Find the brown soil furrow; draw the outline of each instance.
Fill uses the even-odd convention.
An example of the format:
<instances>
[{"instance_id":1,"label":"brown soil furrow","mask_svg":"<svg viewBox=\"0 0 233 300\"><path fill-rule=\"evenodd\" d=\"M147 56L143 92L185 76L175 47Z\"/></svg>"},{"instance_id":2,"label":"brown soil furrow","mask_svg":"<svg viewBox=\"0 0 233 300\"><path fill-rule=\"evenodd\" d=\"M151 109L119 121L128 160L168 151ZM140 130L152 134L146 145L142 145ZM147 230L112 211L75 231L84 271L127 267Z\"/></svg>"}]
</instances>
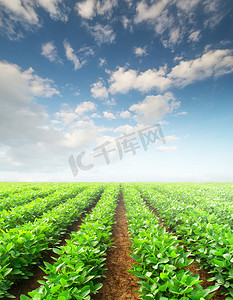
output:
<instances>
[{"instance_id":1,"label":"brown soil furrow","mask_svg":"<svg viewBox=\"0 0 233 300\"><path fill-rule=\"evenodd\" d=\"M46 274L40 269L39 265L43 267L44 267L44 263L42 262L47 262L51 264L53 264L55 260L52 258L57 258L60 256L51 250L50 251L46 251L43 255L40 263L34 267L33 266L32 273L35 274L28 279L22 280L21 280L17 283L13 285L9 291L10 294L14 295L16 300L20 300L20 296L21 294L28 295L28 292L32 291L40 286L40 283L38 283L38 280L43 280L43 278ZM96 205L99 199L93 204L83 213L82 214L78 220L74 222L71 226L67 228L66 232L60 239L59 243L53 247L57 248L66 244L66 240L70 239L70 234L75 231L75 232L79 230L84 218L87 214L91 213L92 210ZM5 298L2 300L6 300L11 298Z\"/></svg>"},{"instance_id":2,"label":"brown soil furrow","mask_svg":"<svg viewBox=\"0 0 233 300\"><path fill-rule=\"evenodd\" d=\"M198 274L200 278L199 279L203 281L199 284L205 289L216 284L213 282L208 282L207 280L211 277L208 273L208 271L204 269L200 269L200 265L194 261L195 262L191 263L187 268L184 269L191 271L193 275L194 274ZM173 234L175 234L176 233L167 226L166 225L160 217L156 210L145 200L143 199L146 204L150 210L150 211L154 213L162 227L165 228L166 232ZM211 296L211 300L224 300L225 298L222 294L221 296L222 290L220 287L215 293L215 294L212 298ZM183 243L179 242L179 245L181 245L184 247L184 251L187 251L186 247ZM196 259L194 258L196 257L192 256L193 259Z\"/></svg>"},{"instance_id":3,"label":"brown soil furrow","mask_svg":"<svg viewBox=\"0 0 233 300\"><path fill-rule=\"evenodd\" d=\"M135 262L130 256L129 250L130 250L131 243L129 239L125 205L123 201L122 192L120 195L119 204L116 210L115 220L116 222L113 228L112 236L114 244L110 249L107 256L106 262L106 266L107 270L105 274L106 277L102 280L103 286L97 295L93 295L91 299L98 300L131 300L138 299L139 294L134 291L139 289L139 285L137 283L138 279L133 275L126 271L130 270Z\"/></svg>"}]
</instances>

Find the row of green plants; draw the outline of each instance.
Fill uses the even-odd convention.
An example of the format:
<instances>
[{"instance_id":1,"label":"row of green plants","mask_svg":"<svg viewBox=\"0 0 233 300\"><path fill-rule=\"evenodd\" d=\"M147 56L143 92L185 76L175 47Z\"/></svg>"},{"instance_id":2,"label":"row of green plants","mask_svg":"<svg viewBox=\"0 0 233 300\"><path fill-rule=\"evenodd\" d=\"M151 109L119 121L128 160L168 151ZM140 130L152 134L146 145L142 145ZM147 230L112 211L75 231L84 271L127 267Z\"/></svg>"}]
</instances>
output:
<instances>
[{"instance_id":1,"label":"row of green plants","mask_svg":"<svg viewBox=\"0 0 233 300\"><path fill-rule=\"evenodd\" d=\"M20 206L15 207L10 210L0 212L0 229L7 229L16 227L28 222L33 222L37 218L43 215L43 213L47 212L56 206L65 202L67 199L75 197L78 193L84 190L85 185L81 185L65 186L61 186L59 189L48 196L43 198L38 198L30 202Z\"/></svg>"},{"instance_id":2,"label":"row of green plants","mask_svg":"<svg viewBox=\"0 0 233 300\"><path fill-rule=\"evenodd\" d=\"M73 221L78 219L85 209L98 200L105 186L101 185L92 185L76 197L70 199L46 213L40 219L36 219L33 223L29 222L21 226L11 229L7 231L1 230L0 235L0 298L7 296L9 297L8 291L11 286L20 279L26 279L33 275L31 270L33 265L39 263L44 251L49 249L54 245L59 242L59 238L73 222Z\"/></svg>"},{"instance_id":3,"label":"row of green plants","mask_svg":"<svg viewBox=\"0 0 233 300\"><path fill-rule=\"evenodd\" d=\"M191 250L196 257L197 262L199 262L200 266L207 269L211 275L210 281L214 281L222 288L227 300L233 300L233 238L232 229L229 224L222 224L221 220L217 224L217 221L213 222L214 217L205 209L201 209L199 205L195 206L181 201L182 197L182 191L178 198L174 198L168 197L147 186L140 186L139 189L143 198L153 207L155 208L159 215L164 221L182 240L187 248ZM182 198L186 198L184 194ZM208 203L204 206L208 206Z\"/></svg>"},{"instance_id":4,"label":"row of green plants","mask_svg":"<svg viewBox=\"0 0 233 300\"><path fill-rule=\"evenodd\" d=\"M38 184L32 185L34 184L22 183L18 183L12 182L14 183L9 183L1 182L0 185L0 200L14 194L31 189L39 189L40 187L40 185Z\"/></svg>"},{"instance_id":5,"label":"row of green plants","mask_svg":"<svg viewBox=\"0 0 233 300\"><path fill-rule=\"evenodd\" d=\"M200 214L208 218L210 223L225 224L229 224L233 230L233 213L232 200L229 200L232 193L232 187L229 185L219 187L211 186L205 186L201 188L200 185L195 186L191 185L186 185L182 184L176 185L155 185L155 190L161 193L162 195L172 199L175 201L179 201L180 205L188 206L189 209L198 210ZM205 212L203 215L203 211Z\"/></svg>"},{"instance_id":6,"label":"row of green plants","mask_svg":"<svg viewBox=\"0 0 233 300\"><path fill-rule=\"evenodd\" d=\"M200 284L199 275L193 275L189 270L185 270L194 260L189 258L191 253L184 250L183 246L179 244L177 237L169 233L159 224L158 219L149 209L141 197L139 192L135 189L129 186L124 186L123 191L124 200L126 205L129 230L131 237L133 251L132 257L136 262L133 268L130 272L134 274L139 280L140 287L139 292L141 294L140 298L144 300L178 300L176 299L186 300L190 299L195 300L200 300L209 299L213 296L212 292L219 288L218 286L210 287L204 290Z\"/></svg>"},{"instance_id":7,"label":"row of green plants","mask_svg":"<svg viewBox=\"0 0 233 300\"><path fill-rule=\"evenodd\" d=\"M85 300L91 299L91 294L96 294L102 285L97 280L103 276L104 268L104 262L106 258L106 252L111 243L111 232L114 221L115 210L119 196L119 185L114 184L107 187L98 203L91 213L87 215L82 224L80 230L71 234L71 239L67 240L67 245L52 250L59 255L54 264L44 263L46 267L43 271L46 273L45 280L40 281L41 285L38 289L28 293L29 297L21 294L20 300L27 300L31 299L38 300L44 299L49 300L66 300L70 299Z\"/></svg>"},{"instance_id":8,"label":"row of green plants","mask_svg":"<svg viewBox=\"0 0 233 300\"><path fill-rule=\"evenodd\" d=\"M4 210L8 210L14 207L20 206L30 202L39 197L45 197L56 191L56 186L52 185L45 185L40 188L35 190L30 188L22 190L18 193L14 193L7 196L9 197L5 197L1 199L0 200L0 212Z\"/></svg>"}]
</instances>

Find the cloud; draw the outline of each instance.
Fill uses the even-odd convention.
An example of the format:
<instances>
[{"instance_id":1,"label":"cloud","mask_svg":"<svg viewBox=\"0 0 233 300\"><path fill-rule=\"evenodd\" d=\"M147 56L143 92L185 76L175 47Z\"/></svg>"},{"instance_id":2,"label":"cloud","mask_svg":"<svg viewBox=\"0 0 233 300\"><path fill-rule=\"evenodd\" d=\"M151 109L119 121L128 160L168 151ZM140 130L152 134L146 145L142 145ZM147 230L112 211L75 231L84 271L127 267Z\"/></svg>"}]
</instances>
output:
<instances>
[{"instance_id":1,"label":"cloud","mask_svg":"<svg viewBox=\"0 0 233 300\"><path fill-rule=\"evenodd\" d=\"M83 54L83 55L87 57L90 56L94 56L95 54L94 50L90 47L83 47L81 48L80 48L78 52Z\"/></svg>"},{"instance_id":2,"label":"cloud","mask_svg":"<svg viewBox=\"0 0 233 300\"><path fill-rule=\"evenodd\" d=\"M189 36L188 40L190 41L197 42L200 40L200 30L196 30L198 31L193 31Z\"/></svg>"},{"instance_id":3,"label":"cloud","mask_svg":"<svg viewBox=\"0 0 233 300\"><path fill-rule=\"evenodd\" d=\"M27 31L31 31L31 30L40 26L40 22L37 10L41 8L48 12L51 18L55 20L60 20L66 22L68 19L67 14L68 10L62 2L61 0L53 0L45 1L47 0L24 1L16 1L0 0L0 19L2 20L0 23L0 27L2 34L6 35L10 39L15 39L22 38L23 34L18 25L19 24Z\"/></svg>"},{"instance_id":4,"label":"cloud","mask_svg":"<svg viewBox=\"0 0 233 300\"><path fill-rule=\"evenodd\" d=\"M87 1L78 2L75 7L78 14L83 18L88 19L92 19L95 14L95 9L96 1L94 0L85 0Z\"/></svg>"},{"instance_id":5,"label":"cloud","mask_svg":"<svg viewBox=\"0 0 233 300\"><path fill-rule=\"evenodd\" d=\"M22 71L18 65L9 63L5 61L0 61L0 83L1 99L5 104L8 100L16 104L24 103L26 104L30 103L33 97L51 97L54 95L59 95L59 91L53 85L53 81L49 79L45 79L40 77L36 74L32 68L27 69L26 71Z\"/></svg>"},{"instance_id":6,"label":"cloud","mask_svg":"<svg viewBox=\"0 0 233 300\"><path fill-rule=\"evenodd\" d=\"M81 68L86 62L85 60L81 62L80 61L78 57L74 54L74 50L71 46L67 41L64 41L64 46L67 59L71 61L74 65L74 69L77 70Z\"/></svg>"},{"instance_id":7,"label":"cloud","mask_svg":"<svg viewBox=\"0 0 233 300\"><path fill-rule=\"evenodd\" d=\"M176 113L176 116L183 115L187 115L189 113L185 111L184 112L180 112Z\"/></svg>"},{"instance_id":8,"label":"cloud","mask_svg":"<svg viewBox=\"0 0 233 300\"><path fill-rule=\"evenodd\" d=\"M130 125L126 124L127 125L122 125L118 127L115 129L114 130L115 133L132 134L130 133L136 132L134 131L138 128L136 127L134 127Z\"/></svg>"},{"instance_id":9,"label":"cloud","mask_svg":"<svg viewBox=\"0 0 233 300\"><path fill-rule=\"evenodd\" d=\"M116 104L116 100L113 98L109 99L107 99L103 101L103 104L109 106L115 106Z\"/></svg>"},{"instance_id":10,"label":"cloud","mask_svg":"<svg viewBox=\"0 0 233 300\"><path fill-rule=\"evenodd\" d=\"M75 110L75 113L79 116L80 116L88 112L90 112L96 110L96 104L93 102L89 101L85 101L78 105L77 106Z\"/></svg>"},{"instance_id":11,"label":"cloud","mask_svg":"<svg viewBox=\"0 0 233 300\"><path fill-rule=\"evenodd\" d=\"M112 10L116 5L117 7L117 0L104 0L100 1L94 0L86 0L76 3L75 9L80 16L85 19L93 19L95 16L100 15L104 16L105 15L111 15L112 11Z\"/></svg>"},{"instance_id":12,"label":"cloud","mask_svg":"<svg viewBox=\"0 0 233 300\"><path fill-rule=\"evenodd\" d=\"M143 56L147 55L147 51L146 46L145 47L141 48L143 47L135 47L134 50L134 54L137 56Z\"/></svg>"},{"instance_id":13,"label":"cloud","mask_svg":"<svg viewBox=\"0 0 233 300\"><path fill-rule=\"evenodd\" d=\"M227 49L222 49L218 50L210 50L201 56L191 60L180 60L180 57L176 59L181 61L169 71L168 66L162 66L158 69L149 69L143 72L139 72L133 69L127 69L127 67L119 67L114 71L109 71L107 72L110 76L108 81L110 86L107 88L100 83L94 85L95 89L94 90L97 95L99 89L99 94L107 95L107 91L112 94L120 93L124 94L132 90L137 90L141 92L148 92L154 89L163 92L174 87L182 88L197 81L204 80L213 77L219 77L233 72L233 58L232 51Z\"/></svg>"},{"instance_id":14,"label":"cloud","mask_svg":"<svg viewBox=\"0 0 233 300\"><path fill-rule=\"evenodd\" d=\"M52 62L60 62L61 64L61 61L57 53L57 50L55 44L54 46L54 42L48 42L42 45L42 50L41 54L44 56Z\"/></svg>"},{"instance_id":15,"label":"cloud","mask_svg":"<svg viewBox=\"0 0 233 300\"><path fill-rule=\"evenodd\" d=\"M96 98L100 98L105 99L103 98L108 98L108 93L107 89L104 85L104 84L100 79L99 81L93 84L91 88L91 92L93 97Z\"/></svg>"},{"instance_id":16,"label":"cloud","mask_svg":"<svg viewBox=\"0 0 233 300\"><path fill-rule=\"evenodd\" d=\"M24 71L17 65L6 62L0 62L0 104L1 108L0 113L0 144L6 147L17 147L26 141L30 140L30 141L35 142L40 135L41 140L47 140L48 136L48 132L41 127L41 123L47 122L48 116L43 106L39 105L35 101L37 97L49 98L55 95L59 95L59 91L53 85L53 81L46 78L42 78L37 75L32 68ZM57 134L54 134L54 130L51 130L51 141L57 138Z\"/></svg>"},{"instance_id":17,"label":"cloud","mask_svg":"<svg viewBox=\"0 0 233 300\"><path fill-rule=\"evenodd\" d=\"M113 29L109 26L111 25L106 25L96 24L95 26L91 26L84 22L83 24L94 38L98 45L105 43L111 44L112 43L115 41L116 35L113 31Z\"/></svg>"},{"instance_id":18,"label":"cloud","mask_svg":"<svg viewBox=\"0 0 233 300\"><path fill-rule=\"evenodd\" d=\"M132 20L131 20L125 16L123 16L122 19L122 24L124 28L124 29L128 29L129 27L129 31L132 32L133 32L133 29Z\"/></svg>"},{"instance_id":19,"label":"cloud","mask_svg":"<svg viewBox=\"0 0 233 300\"><path fill-rule=\"evenodd\" d=\"M172 135L170 136L165 136L166 143L172 142L176 142L180 140L180 137L174 136L176 135Z\"/></svg>"},{"instance_id":20,"label":"cloud","mask_svg":"<svg viewBox=\"0 0 233 300\"><path fill-rule=\"evenodd\" d=\"M146 96L146 97L143 101L138 103L139 104L134 104L128 109L131 111L135 113L136 114L134 117L136 121L140 124L150 124L154 122L156 122L160 120L166 115L173 112L174 110L180 106L180 102L176 101L172 93L168 92L163 95L155 95L157 96L152 95Z\"/></svg>"},{"instance_id":21,"label":"cloud","mask_svg":"<svg viewBox=\"0 0 233 300\"><path fill-rule=\"evenodd\" d=\"M136 9L137 14L135 18L135 23L140 23L140 22L149 20L153 20L159 17L169 2L169 0L162 0L157 2L157 3L150 6L146 5L148 4L143 0L138 3Z\"/></svg>"},{"instance_id":22,"label":"cloud","mask_svg":"<svg viewBox=\"0 0 233 300\"><path fill-rule=\"evenodd\" d=\"M183 87L192 83L196 81L203 80L212 76L217 77L233 72L233 61L232 50L211 50L204 54L200 57L193 60L186 61L182 61L176 66L175 66L167 76L171 81L174 86Z\"/></svg>"},{"instance_id":23,"label":"cloud","mask_svg":"<svg viewBox=\"0 0 233 300\"><path fill-rule=\"evenodd\" d=\"M103 114L104 118L105 118L109 120L111 120L116 119L116 118L113 113L104 111Z\"/></svg>"},{"instance_id":24,"label":"cloud","mask_svg":"<svg viewBox=\"0 0 233 300\"><path fill-rule=\"evenodd\" d=\"M124 111L120 112L120 117L123 118L130 118L131 116L130 112L128 111Z\"/></svg>"},{"instance_id":25,"label":"cloud","mask_svg":"<svg viewBox=\"0 0 233 300\"><path fill-rule=\"evenodd\" d=\"M110 84L109 90L112 94L119 93L126 93L131 90L134 89L138 90L142 92L147 92L155 88L162 90L166 89L170 84L170 79L166 77L166 66L164 67L160 67L159 70L153 69L148 69L147 71L139 73L136 70L130 69L127 70L125 67L118 67L117 71L112 72L109 80Z\"/></svg>"},{"instance_id":26,"label":"cloud","mask_svg":"<svg viewBox=\"0 0 233 300\"><path fill-rule=\"evenodd\" d=\"M94 0L84 0L84 1L76 3L75 9L80 16L85 19L93 19L95 16L100 15L111 15L112 11L112 10L117 4L117 0L104 0L100 1Z\"/></svg>"},{"instance_id":27,"label":"cloud","mask_svg":"<svg viewBox=\"0 0 233 300\"><path fill-rule=\"evenodd\" d=\"M160 145L162 146L158 146L156 149L157 151L162 152L173 152L177 150L177 146L176 145L170 146Z\"/></svg>"},{"instance_id":28,"label":"cloud","mask_svg":"<svg viewBox=\"0 0 233 300\"><path fill-rule=\"evenodd\" d=\"M99 58L99 67L104 67L102 66L106 65L106 59L104 58Z\"/></svg>"},{"instance_id":29,"label":"cloud","mask_svg":"<svg viewBox=\"0 0 233 300\"><path fill-rule=\"evenodd\" d=\"M218 0L207 0L203 1L197 0L176 0L172 1L166 0L152 1L149 6L145 0L137 2L136 9L136 15L134 19L135 25L145 21L150 27L154 29L157 35L161 37L161 41L165 47L174 47L174 45L179 44L185 37L189 41L197 42L200 37L200 24L199 19L200 15L205 20L204 27L209 28L213 28L217 26L226 13L225 5L222 5L222 1Z\"/></svg>"},{"instance_id":30,"label":"cloud","mask_svg":"<svg viewBox=\"0 0 233 300\"><path fill-rule=\"evenodd\" d=\"M37 97L51 97L60 93L53 87L51 80L42 78L35 74L31 68L23 72L19 66L5 62L0 62L0 154L1 170L23 172L58 172L56 171L67 169L67 160L72 151L78 152L82 149L90 146L104 130L102 126L97 126L89 119L85 120L86 114L95 110L95 104L90 102L84 102L79 104L76 108L76 110L72 109L67 105L63 105L63 109L55 114L56 120L50 121L45 107L37 103Z\"/></svg>"}]
</instances>

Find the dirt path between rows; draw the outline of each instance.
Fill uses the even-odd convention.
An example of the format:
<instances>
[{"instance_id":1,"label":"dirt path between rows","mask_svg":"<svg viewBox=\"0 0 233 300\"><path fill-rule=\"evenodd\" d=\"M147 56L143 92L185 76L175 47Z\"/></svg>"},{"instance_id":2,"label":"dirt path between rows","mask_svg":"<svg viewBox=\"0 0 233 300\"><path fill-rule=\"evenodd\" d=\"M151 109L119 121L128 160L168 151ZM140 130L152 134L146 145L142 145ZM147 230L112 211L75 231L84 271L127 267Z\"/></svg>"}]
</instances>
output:
<instances>
[{"instance_id":1,"label":"dirt path between rows","mask_svg":"<svg viewBox=\"0 0 233 300\"><path fill-rule=\"evenodd\" d=\"M122 193L120 193L119 204L116 210L115 220L116 222L113 228L113 232L112 236L114 244L110 249L107 256L106 263L107 270L105 274L106 278L102 279L103 286L97 295L93 295L92 298L94 300L131 300L138 299L139 294L134 291L139 289L139 285L137 283L138 279L133 275L126 271L130 270L135 262L130 256L129 250L130 250L131 243L129 239L125 205L123 199Z\"/></svg>"}]
</instances>

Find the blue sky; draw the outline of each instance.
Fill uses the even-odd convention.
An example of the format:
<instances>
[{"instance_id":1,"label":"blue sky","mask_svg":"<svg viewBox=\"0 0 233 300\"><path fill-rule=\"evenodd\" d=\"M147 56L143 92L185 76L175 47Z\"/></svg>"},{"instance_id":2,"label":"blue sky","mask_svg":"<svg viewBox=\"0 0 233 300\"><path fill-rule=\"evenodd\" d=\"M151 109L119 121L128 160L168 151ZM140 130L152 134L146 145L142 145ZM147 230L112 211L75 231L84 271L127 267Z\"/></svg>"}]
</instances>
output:
<instances>
[{"instance_id":1,"label":"blue sky","mask_svg":"<svg viewBox=\"0 0 233 300\"><path fill-rule=\"evenodd\" d=\"M231 1L211 0L85 0L81 1L41 0L0 0L0 181L233 181L232 133L233 105L233 13ZM138 133L159 123L167 143L162 142L158 133L156 142L149 142L145 152ZM95 157L103 148L104 144L110 163L106 164L104 156ZM73 174L69 160L72 156L77 174ZM122 154L121 160L117 143L120 139ZM80 161L79 153L85 153Z\"/></svg>"}]
</instances>

